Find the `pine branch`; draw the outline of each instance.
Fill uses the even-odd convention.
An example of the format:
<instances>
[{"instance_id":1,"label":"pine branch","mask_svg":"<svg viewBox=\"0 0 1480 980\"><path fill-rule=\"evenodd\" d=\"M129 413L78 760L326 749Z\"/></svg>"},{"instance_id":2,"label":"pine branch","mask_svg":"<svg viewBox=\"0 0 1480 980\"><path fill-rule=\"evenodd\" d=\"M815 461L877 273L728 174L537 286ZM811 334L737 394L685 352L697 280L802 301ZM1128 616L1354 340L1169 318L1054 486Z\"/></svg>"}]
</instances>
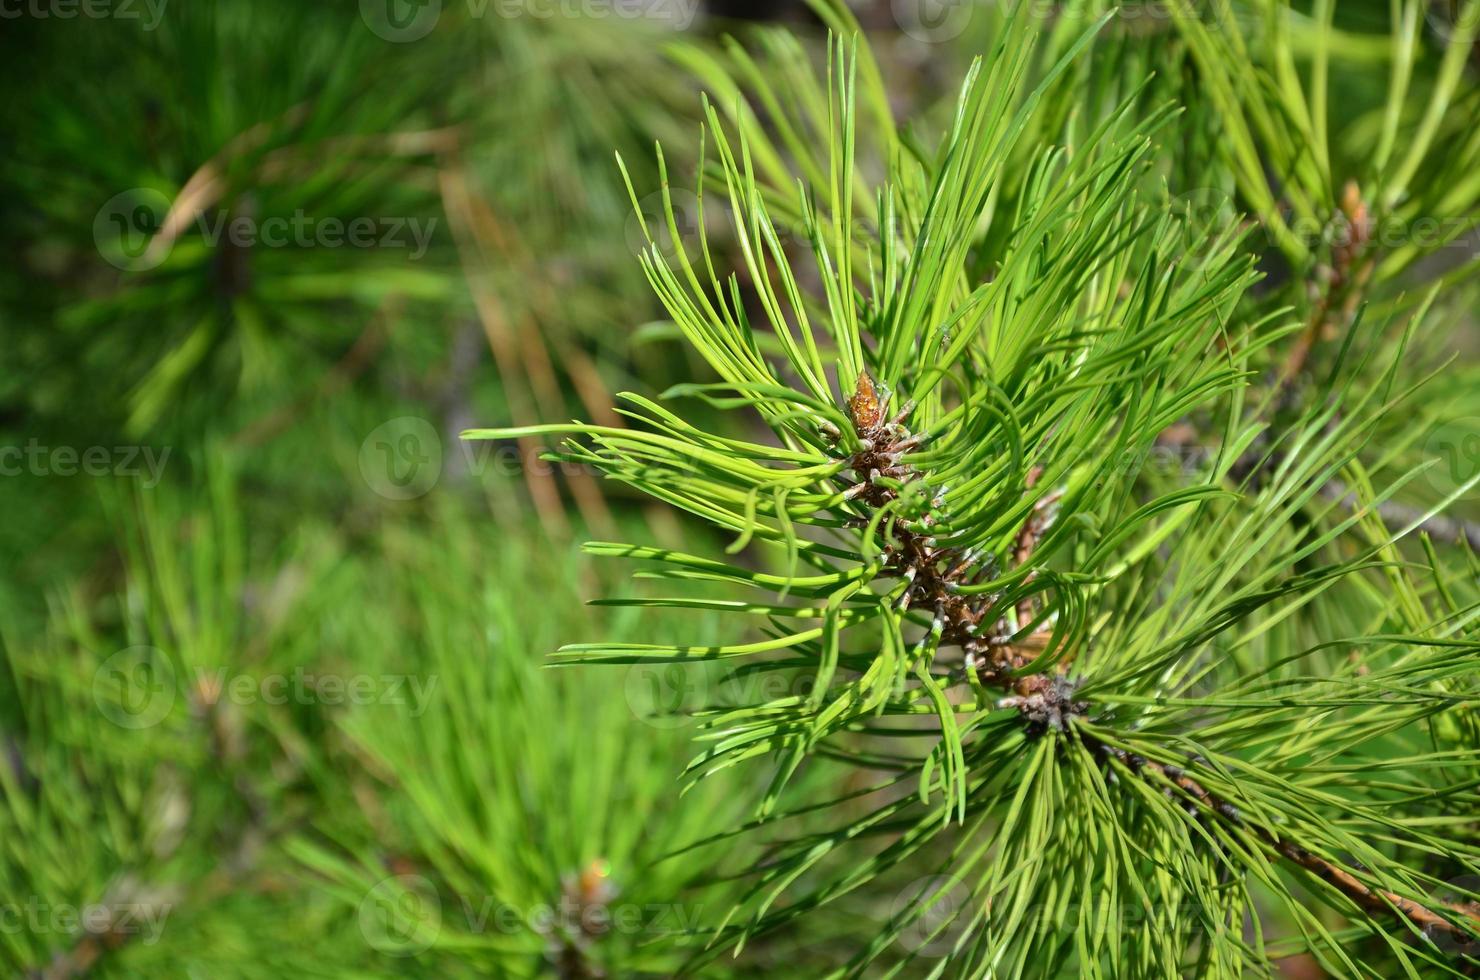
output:
<instances>
[{"instance_id":1,"label":"pine branch","mask_svg":"<svg viewBox=\"0 0 1480 980\"><path fill-rule=\"evenodd\" d=\"M1011 641L1013 629L1004 617L995 621L984 636L981 631L992 597L969 599L955 591L959 582L976 580L982 570L972 556L951 548L939 548L928 534L898 524L886 549L886 568L909 583L899 600L901 610L912 605L935 609L932 631L940 646L959 646L965 650L967 663L982 683L1013 692L996 706L1017 709L1036 732L1070 730L1073 717L1082 715L1088 705L1073 698L1074 683L1053 673L1016 674L1034 659ZM1095 754L1116 760L1143 779L1152 773L1231 826L1248 828L1282 857L1331 884L1369 914L1395 914L1418 928L1469 936L1461 927L1426 906L1362 882L1352 872L1267 827L1246 823L1235 806L1213 793L1179 767L1157 762L1109 745L1077 729L1075 733ZM863 448L851 458L851 468L861 480L849 492L877 510L899 499L898 492L880 481L882 477L907 485L924 479L908 462L907 452L920 443L903 424L914 407L909 405L887 421L869 375L863 373L848 406ZM1017 569L1027 566L1047 522L1045 511L1058 495L1052 494L1040 500L1015 540L1013 556ZM1444 909L1480 925L1480 905L1443 905ZM1035 610L1027 598L1017 605L1020 625L1030 622ZM1034 467L1025 483L1031 491L1043 471ZM930 516L921 518L927 530Z\"/></svg>"},{"instance_id":2,"label":"pine branch","mask_svg":"<svg viewBox=\"0 0 1480 980\"><path fill-rule=\"evenodd\" d=\"M1480 553L1480 525L1457 517L1443 514L1428 516L1425 510L1390 500L1378 503L1377 512L1388 526L1416 525L1417 529L1429 534L1434 540L1448 544L1465 544L1470 550ZM1356 496L1342 481L1334 480L1323 486L1321 493L1324 498L1352 510L1360 509L1362 505Z\"/></svg>"},{"instance_id":3,"label":"pine branch","mask_svg":"<svg viewBox=\"0 0 1480 980\"><path fill-rule=\"evenodd\" d=\"M1127 101L1086 140L1044 107L1095 30L1063 47L1047 81L1033 74L1030 30L1011 19L991 59L974 64L939 149L902 153L889 121L877 136L888 178L870 188L855 158L852 58L835 45L826 91L815 85L798 119L745 61L740 84L706 60L730 126L711 108L702 181L728 203L742 263L727 274L708 241L669 257L649 232L642 265L677 327L719 379L667 392L758 414L771 431L764 442L740 440L636 394L627 429L577 423L469 432L467 438L567 437L559 457L593 466L734 536L729 553L772 547L785 564L720 560L635 544L595 542L589 552L657 563L642 577L762 590L766 598L667 596L603 600L603 604L718 610L768 623L763 639L565 645L560 662L686 665L751 657L746 676L811 674L811 691L701 707L703 750L686 771L696 782L751 759L778 761L756 822L821 812L839 801L784 810L779 793L810 755L918 781L918 790L838 812L843 824L788 840L752 871L756 887L708 937L737 945L933 852L970 890L948 972L1046 976L1093 963L1173 976L1187 969L1228 976L1270 968L1262 940L1241 938L1258 876L1298 919L1310 950L1356 976L1361 952L1327 931L1246 848L1220 861L1189 840L1181 803L1209 808L1299 870L1325 878L1388 936L1388 912L1421 929L1469 910L1404 900L1373 882L1407 879L1387 845L1473 867L1474 848L1442 839L1449 813L1382 819L1367 810L1386 796L1469 804L1473 762L1451 709L1466 693L1471 610L1444 585L1418 584L1349 518L1315 526L1301 519L1401 399L1353 372L1334 401L1306 411L1253 382L1288 324L1250 295L1254 258L1236 232L1207 232L1148 206L1137 190L1155 155L1162 118ZM1197 738L1206 754L1248 767L1237 797L1254 816L1241 818L1211 776L1148 768L1113 795L1094 752L1061 754L1110 721L1135 737ZM1185 418L1220 419L1220 451L1149 500L1122 463ZM1310 348L1347 320L1370 279L1363 231L1333 253L1334 266L1304 327ZM1445 749L1393 782L1357 783L1353 767L1400 752L1426 724L1445 737ZM1250 397L1289 416L1256 480L1238 472L1264 427L1245 410ZM1156 917L1142 936L1106 937L1105 918L1131 898ZM864 971L924 909L912 907L856 956L848 971ZM807 270L780 233L780 218L801 225L815 265ZM871 834L888 842L850 868L845 848ZM1026 910L1048 906L1073 936L1039 927ZM1328 184L1306 156L1290 155L1306 188ZM1256 96L1246 72L1225 87L1232 100ZM1060 895L1093 894L1095 909L1063 910ZM1259 190L1258 153L1249 152L1244 183ZM1359 852L1371 872L1320 855ZM661 161L669 235L678 222ZM1289 680L1296 694L1268 697L1264 686ZM1284 362L1304 376L1310 349ZM1345 215L1365 229L1358 198ZM807 66L787 74L807 87Z\"/></svg>"},{"instance_id":4,"label":"pine branch","mask_svg":"<svg viewBox=\"0 0 1480 980\"><path fill-rule=\"evenodd\" d=\"M1378 503L1375 509L1387 526L1413 526L1438 541L1447 544L1465 544L1473 551L1480 553L1480 525L1461 517L1445 514L1429 515L1427 511L1398 501L1385 500ZM1216 446L1211 444L1190 423L1182 422L1165 431L1157 440L1158 448L1172 452L1179 460L1206 465L1216 458ZM1262 439L1241 455L1229 470L1235 479L1245 478L1261 467L1268 444ZM1363 504L1342 480L1332 479L1321 488L1320 497L1332 503L1336 503L1352 511L1360 510Z\"/></svg>"},{"instance_id":5,"label":"pine branch","mask_svg":"<svg viewBox=\"0 0 1480 980\"><path fill-rule=\"evenodd\" d=\"M1013 676L1035 658L1032 652L1012 638L1027 627L1034 614L1032 599L1024 599L1016 606L1019 619L1016 629L1004 616L986 623L994 596L965 596L958 591L963 584L978 584L991 569L973 553L950 547L940 547L928 531L935 519L928 513L921 516L918 529L903 520L893 521L891 537L884 547L886 573L902 578L907 583L896 604L901 613L913 607L933 610L931 633L938 646L962 648L968 669L976 672L982 683L1009 690L1019 698L1031 700L1037 710L1065 710L1070 705L1057 694L1053 680L1042 675ZM867 504L877 512L900 500L900 492L888 484L920 484L925 477L908 462L908 454L923 442L903 424L915 408L909 403L887 421L871 377L861 372L854 395L849 399L849 412L862 448L850 457L850 468L859 480L846 494ZM1013 553L1017 568L1026 566L1048 522L1048 509L1058 495L1052 494L1039 501L1017 537ZM1033 489L1043 471L1030 470L1025 489ZM871 515L858 521L868 527Z\"/></svg>"},{"instance_id":6,"label":"pine branch","mask_svg":"<svg viewBox=\"0 0 1480 980\"><path fill-rule=\"evenodd\" d=\"M1145 780L1149 772L1230 827L1247 829L1284 858L1330 884L1366 912L1373 915L1391 914L1430 934L1437 929L1470 941L1471 931L1480 933L1480 903L1455 904L1447 903L1439 906L1457 917L1470 920L1474 930L1468 931L1429 907L1389 891L1366 884L1345 867L1317 855L1297 842L1267 827L1246 821L1236 806L1209 790L1179 766L1162 763L1108 744L1085 732L1077 731L1078 738L1099 757L1117 761L1129 772Z\"/></svg>"}]
</instances>

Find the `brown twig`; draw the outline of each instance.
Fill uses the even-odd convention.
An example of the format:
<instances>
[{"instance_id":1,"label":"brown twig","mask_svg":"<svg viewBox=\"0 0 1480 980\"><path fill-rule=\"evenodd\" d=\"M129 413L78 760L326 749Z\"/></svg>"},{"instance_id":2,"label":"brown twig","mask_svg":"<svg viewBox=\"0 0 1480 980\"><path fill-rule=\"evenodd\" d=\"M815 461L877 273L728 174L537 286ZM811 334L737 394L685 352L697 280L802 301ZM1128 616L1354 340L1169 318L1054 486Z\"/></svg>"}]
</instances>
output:
<instances>
[{"instance_id":1,"label":"brown twig","mask_svg":"<svg viewBox=\"0 0 1480 980\"><path fill-rule=\"evenodd\" d=\"M1013 556L1015 565L1020 568L1028 564L1040 540L1051 522L1050 508L1062 498L1062 491L1056 489L1037 501L1015 540ZM1016 606L1019 629L1025 629L1037 616L1037 605L1033 595L1025 596ZM1033 490L1042 474L1042 467L1031 468L1025 481L1025 489ZM1025 584L1033 582L1037 576L1035 571L1025 579Z\"/></svg>"},{"instance_id":2,"label":"brown twig","mask_svg":"<svg viewBox=\"0 0 1480 980\"><path fill-rule=\"evenodd\" d=\"M1282 389L1304 372L1310 355L1317 343L1339 331L1353 316L1373 271L1374 260L1365 254L1372 235L1372 218L1355 181L1348 181L1343 191L1340 226L1346 230L1346 236L1333 247L1331 265L1322 270L1324 282L1313 310L1279 374L1277 385Z\"/></svg>"},{"instance_id":3,"label":"brown twig","mask_svg":"<svg viewBox=\"0 0 1480 980\"><path fill-rule=\"evenodd\" d=\"M1039 655L1031 644L1014 643L1012 637L1031 621L1032 603L1027 601L1028 619L1014 626L1005 619L984 622L993 597L961 594L960 586L977 582L989 569L975 553L938 545L928 531L933 517L925 514L914 529L901 519L894 522L885 549L885 569L907 582L897 604L902 611L913 607L933 610L932 630L939 645L963 648L968 669L975 671L984 684L999 687L1020 698L1058 700L1055 678L1045 675L1013 676ZM858 482L845 492L875 509L890 505L900 496L885 480L911 483L922 477L902 459L922 442L902 424L914 407L909 404L890 419L868 373L862 373L847 407L862 447L849 461ZM1047 525L1046 498L1030 517L1013 553L1019 567L1028 560ZM1029 474L1029 490L1042 473Z\"/></svg>"},{"instance_id":4,"label":"brown twig","mask_svg":"<svg viewBox=\"0 0 1480 980\"><path fill-rule=\"evenodd\" d=\"M898 605L934 608L933 630L940 646L962 646L968 664L982 682L1010 692L997 706L1016 708L1037 730L1065 730L1087 707L1074 699L1074 684L1056 673L1016 674L1037 656L1027 643L1013 643L1011 625L1001 620L982 630L991 598L960 595L958 585L973 580L981 570L972 554L938 546L927 530L932 519L927 515L916 522L926 530L913 529L900 519L894 522L885 550L886 569L908 582ZM1210 791L1178 767L1159 763L1110 746L1081 731L1077 735L1094 751L1117 760L1140 777L1150 772L1227 824L1247 828L1282 857L1326 881L1368 913L1394 913L1417 928L1469 937L1465 930L1431 908L1362 881L1350 871L1269 828L1246 822L1235 806ZM881 477L908 484L923 477L903 460L904 454L920 442L903 425L911 406L888 420L871 378L863 374L848 408L863 447L851 457L851 467L859 481L846 492L874 508L887 506L900 497ZM1045 527L1045 497L1017 537L1013 557L1018 568L1030 560ZM1480 924L1480 906L1443 905L1445 910ZM1036 467L1026 482L1030 491L1042 476ZM1032 620L1030 603L1026 621L1019 603L1020 627Z\"/></svg>"},{"instance_id":5,"label":"brown twig","mask_svg":"<svg viewBox=\"0 0 1480 980\"><path fill-rule=\"evenodd\" d=\"M1347 869L1314 853L1271 829L1245 820L1237 807L1209 790L1179 767L1157 762L1104 743L1082 732L1080 738L1101 756L1115 759L1131 772L1144 778L1146 773L1152 773L1226 824L1247 829L1283 857L1330 884L1366 912L1379 914L1394 913L1421 930L1446 932L1469 939L1471 933L1429 907L1387 890L1368 885ZM1458 905L1445 903L1441 907L1459 917L1469 919L1480 932L1480 903Z\"/></svg>"},{"instance_id":6,"label":"brown twig","mask_svg":"<svg viewBox=\"0 0 1480 980\"><path fill-rule=\"evenodd\" d=\"M1387 526L1410 525L1427 534L1436 541L1448 544L1465 543L1473 550L1480 554L1480 525L1458 518L1442 515L1427 516L1427 511L1389 499L1378 504L1374 508ZM1210 461L1216 456L1214 449L1202 441L1198 432L1187 423L1181 423L1158 437L1158 446L1175 454L1181 460ZM1325 499L1353 510L1361 508L1361 502L1343 481L1333 479L1320 488L1320 495ZM1234 477L1251 473L1261 462L1265 449L1263 443L1257 443L1229 468Z\"/></svg>"}]
</instances>

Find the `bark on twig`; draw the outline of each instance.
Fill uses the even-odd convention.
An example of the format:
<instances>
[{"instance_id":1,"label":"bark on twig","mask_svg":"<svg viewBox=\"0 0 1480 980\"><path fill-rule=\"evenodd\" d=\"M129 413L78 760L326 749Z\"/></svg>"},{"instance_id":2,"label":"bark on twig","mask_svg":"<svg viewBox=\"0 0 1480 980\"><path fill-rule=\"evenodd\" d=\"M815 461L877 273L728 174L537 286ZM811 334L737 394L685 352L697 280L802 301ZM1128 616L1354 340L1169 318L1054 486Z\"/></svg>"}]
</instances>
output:
<instances>
[{"instance_id":1,"label":"bark on twig","mask_svg":"<svg viewBox=\"0 0 1480 980\"><path fill-rule=\"evenodd\" d=\"M1179 767L1160 763L1106 744L1086 735L1080 735L1086 744L1104 757L1112 757L1143 779L1147 773L1153 774L1225 823L1246 829L1284 858L1330 884L1367 913L1377 915L1393 914L1431 935L1439 930L1471 942L1471 933L1434 909L1384 889L1367 884L1346 868L1322 857L1270 828L1246 821L1235 806L1209 790ZM1465 905L1444 904L1436 906L1461 919L1469 919L1473 932L1480 933L1480 905L1472 903Z\"/></svg>"},{"instance_id":2,"label":"bark on twig","mask_svg":"<svg viewBox=\"0 0 1480 980\"><path fill-rule=\"evenodd\" d=\"M1074 685L1054 671L1018 676L1042 649L1040 644L1012 643L1013 629L1007 621L983 622L993 598L959 594L959 584L976 581L984 570L973 554L938 545L928 532L931 519L927 514L910 525L902 519L894 521L885 544L886 569L907 581L899 607L933 608L933 630L939 646L958 646L964 649L968 666L983 684L1009 692L998 706L1016 708L1037 730L1072 730L1072 719L1087 707L1074 699ZM1130 754L1078 731L1078 737L1104 758L1114 758L1142 778L1153 775L1187 799L1231 826L1244 827L1281 857L1332 885L1364 911L1375 916L1391 914L1432 935L1437 930L1469 940L1470 932L1439 911L1470 921L1480 934L1480 906L1444 905L1430 907L1363 881L1351 870L1322 857L1272 828L1245 821L1236 807L1178 768ZM924 478L903 459L919 442L904 426L910 407L888 420L871 380L864 374L848 407L863 447L850 460L859 482L846 492L875 509L897 501L900 495L889 483L911 484ZM1013 559L1018 568L1030 561L1047 525L1046 508L1052 494L1040 500L1015 540ZM1017 609L1021 627L1032 619L1033 603L1024 601ZM1028 475L1026 490L1033 490L1042 473L1037 468Z\"/></svg>"},{"instance_id":3,"label":"bark on twig","mask_svg":"<svg viewBox=\"0 0 1480 980\"><path fill-rule=\"evenodd\" d=\"M1278 383L1281 388L1288 385L1305 371L1310 354L1319 342L1340 331L1354 316L1374 267L1374 259L1365 253L1372 234L1372 218L1357 184L1349 181L1344 187L1339 228L1345 231L1345 237L1333 247L1331 265L1321 270L1323 282L1312 285L1321 291L1303 331L1292 348L1280 373Z\"/></svg>"}]
</instances>

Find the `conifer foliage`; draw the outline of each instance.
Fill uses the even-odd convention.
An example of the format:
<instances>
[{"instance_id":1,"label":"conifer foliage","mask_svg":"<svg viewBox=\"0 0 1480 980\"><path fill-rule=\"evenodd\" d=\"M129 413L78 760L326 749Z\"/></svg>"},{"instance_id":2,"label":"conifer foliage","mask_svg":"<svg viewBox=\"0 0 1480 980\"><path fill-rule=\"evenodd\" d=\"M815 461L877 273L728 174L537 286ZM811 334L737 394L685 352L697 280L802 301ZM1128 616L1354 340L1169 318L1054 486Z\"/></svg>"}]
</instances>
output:
<instances>
[{"instance_id":1,"label":"conifer foliage","mask_svg":"<svg viewBox=\"0 0 1480 980\"><path fill-rule=\"evenodd\" d=\"M1332 160L1326 106L1334 4L1317 4L1313 22L1276 3L1222 33L1179 2L1174 30L1201 78L1183 90L1148 72L1107 91L1089 83L1120 64L1145 64L1097 18L1065 16L1050 33L1022 8L967 73L937 143L895 122L878 66L840 5L816 5L836 32L821 76L786 34L765 34L759 54L688 55L710 89L694 215L664 179L665 220L652 227L641 265L674 323L713 373L654 398L623 394L626 428L575 423L467 432L467 438L562 437L559 458L595 468L733 537L725 556L599 541L588 552L632 561L666 591L601 602L718 611L732 624L683 644L582 642L560 649L562 664L730 663L785 679L783 695L698 708L700 748L685 777L694 783L744 763L772 773L754 821L713 836L766 835L769 849L730 912L694 938L699 962L873 893L905 898L839 972L966 977L1260 975L1299 951L1337 976L1466 976L1478 936L1477 562L1440 513L1473 494L1476 478L1437 486L1417 457L1431 351L1466 280L1452 269L1427 282L1411 273L1424 248L1324 231L1377 226L1417 202L1439 216L1473 213L1475 189L1409 192L1416 175L1452 166L1429 151L1454 98L1476 18L1462 16L1432 81L1398 57L1375 157ZM1192 129L1234 119L1202 186L1227 186L1250 219L1189 214L1176 152ZM793 794L797 771L820 765L855 770L830 799ZM1294 23L1317 52L1305 84L1290 55ZM1412 5L1400 5L1393 44L1412 53ZM1168 445L1179 450L1173 473L1144 464ZM1307 210L1324 232L1304 239L1291 226ZM1247 36L1254 61L1214 50ZM716 408L734 424L701 426Z\"/></svg>"}]
</instances>

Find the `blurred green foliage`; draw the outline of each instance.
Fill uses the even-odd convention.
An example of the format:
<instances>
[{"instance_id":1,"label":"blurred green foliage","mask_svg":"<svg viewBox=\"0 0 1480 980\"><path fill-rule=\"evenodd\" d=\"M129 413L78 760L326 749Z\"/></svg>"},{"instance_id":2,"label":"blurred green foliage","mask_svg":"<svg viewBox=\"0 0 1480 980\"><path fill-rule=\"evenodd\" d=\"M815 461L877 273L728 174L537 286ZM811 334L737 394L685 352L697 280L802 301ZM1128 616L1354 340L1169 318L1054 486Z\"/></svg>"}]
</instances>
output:
<instances>
[{"instance_id":1,"label":"blurred green foliage","mask_svg":"<svg viewBox=\"0 0 1480 980\"><path fill-rule=\"evenodd\" d=\"M793 108L815 112L827 97L800 81L827 60L820 26L846 24L831 3L792 18L798 34L738 27L740 46L702 19L681 36L656 18L497 17L487 4L277 0L103 4L104 15L57 16L62 0L29 0L3 21L0 181L0 467L0 973L31 977L673 976L825 976L877 939L918 876L901 871L880 896L850 895L750 943L739 957L692 963L730 908L752 898L747 876L808 837L810 801L847 793L854 818L878 805L855 770L830 758L806 762L778 805L802 814L784 834L721 840L665 861L672 851L749 824L770 780L736 768L688 784L695 710L805 692L811 672L729 669L545 668L545 656L563 642L596 639L674 645L721 629L711 613L583 606L617 585L574 546L582 536L647 540L706 554L713 534L653 508L585 466L541 463L539 439L467 445L456 434L475 424L529 425L581 416L616 424L612 393L710 377L653 297L636 255L648 243L612 154L620 153L649 224L664 214L653 141L663 143L674 186L693 186L702 88L728 121L768 85L775 104L753 119L758 151ZM1043 144L1072 147L1128 97L1139 114L1178 102L1177 140L1159 144L1144 193L1218 227L1279 213L1293 171L1304 210L1332 219L1342 179L1377 180L1373 146L1406 150L1442 73L1437 22L1398 5L1418 56L1395 123L1387 106L1393 60L1387 4L1333 5L1328 172L1289 157L1265 185L1230 156L1227 119L1237 110L1276 122L1250 128L1249 152L1279 158L1273 138L1299 122L1277 60L1260 61L1258 82L1215 97L1208 79L1230 56L1163 17L1113 20L1054 86L1001 167L998 215L1031 202ZM1405 504L1429 508L1480 464L1473 265L1449 248L1400 255L1371 293L1371 319L1406 316L1436 282L1445 295L1403 357L1415 376L1465 354L1433 383L1424 411L1392 420L1401 467L1451 446L1450 482L1415 481ZM923 153L943 128L966 61L1001 36L1004 7L979 3L961 34L925 44L889 17L878 23L879 112L903 121L890 153ZM1469 66L1400 206L1474 218L1477 96ZM1266 280L1250 302L1258 312L1312 309L1305 281L1330 260L1329 242L1286 248L1260 241ZM719 207L703 215L685 198L676 248L706 240L723 274L743 258ZM807 160L825 173L826 126L812 119L775 156L772 178ZM1109 5L1050 5L1048 59ZM969 263L986 277L1012 229L988 221ZM1322 35L1302 5L1288 47L1304 72ZM435 21L413 38L384 30L384 11ZM760 321L754 281L737 284L738 305ZM890 947L878 962L913 976L908 952ZM1312 363L1330 366L1340 345L1320 345ZM1251 40L1256 59L1284 47Z\"/></svg>"}]
</instances>

